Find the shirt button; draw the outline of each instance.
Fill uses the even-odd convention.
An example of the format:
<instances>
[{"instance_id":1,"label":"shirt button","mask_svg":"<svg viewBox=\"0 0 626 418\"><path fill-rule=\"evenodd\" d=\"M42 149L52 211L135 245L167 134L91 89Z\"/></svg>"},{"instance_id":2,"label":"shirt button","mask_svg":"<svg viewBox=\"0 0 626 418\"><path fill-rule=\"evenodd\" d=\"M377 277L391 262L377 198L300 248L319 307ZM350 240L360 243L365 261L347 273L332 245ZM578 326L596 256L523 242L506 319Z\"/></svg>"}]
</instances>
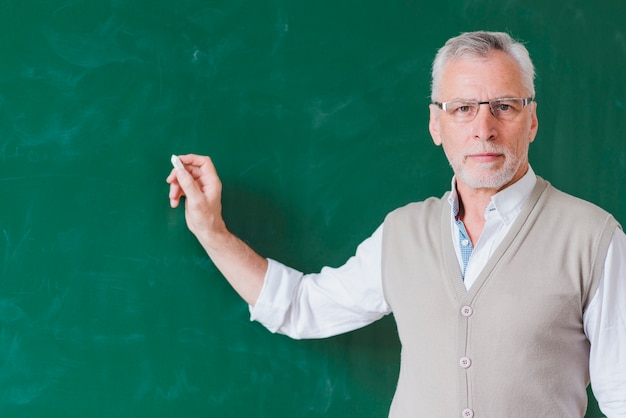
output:
<instances>
[{"instance_id":1,"label":"shirt button","mask_svg":"<svg viewBox=\"0 0 626 418\"><path fill-rule=\"evenodd\" d=\"M471 360L467 357L462 357L459 362L460 366L465 369L469 368L471 365Z\"/></svg>"},{"instance_id":2,"label":"shirt button","mask_svg":"<svg viewBox=\"0 0 626 418\"><path fill-rule=\"evenodd\" d=\"M461 309L461 313L464 317L468 317L472 315L473 313L473 308L470 306L463 306Z\"/></svg>"},{"instance_id":3,"label":"shirt button","mask_svg":"<svg viewBox=\"0 0 626 418\"><path fill-rule=\"evenodd\" d=\"M467 246L469 245L469 240L465 239L461 241L462 246L466 247Z\"/></svg>"},{"instance_id":4,"label":"shirt button","mask_svg":"<svg viewBox=\"0 0 626 418\"><path fill-rule=\"evenodd\" d=\"M474 416L474 411L468 408L462 411L462 417L465 418L473 418Z\"/></svg>"}]
</instances>

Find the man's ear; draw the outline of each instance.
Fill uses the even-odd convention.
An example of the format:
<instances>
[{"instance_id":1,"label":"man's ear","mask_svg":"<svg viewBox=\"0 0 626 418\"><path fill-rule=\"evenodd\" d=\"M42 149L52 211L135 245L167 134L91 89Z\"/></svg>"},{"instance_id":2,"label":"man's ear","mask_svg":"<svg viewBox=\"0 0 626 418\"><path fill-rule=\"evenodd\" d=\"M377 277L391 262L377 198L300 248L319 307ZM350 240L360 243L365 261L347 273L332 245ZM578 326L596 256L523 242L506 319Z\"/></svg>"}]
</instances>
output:
<instances>
[{"instance_id":1,"label":"man's ear","mask_svg":"<svg viewBox=\"0 0 626 418\"><path fill-rule=\"evenodd\" d=\"M534 102L530 104L534 107L532 109L531 120L531 124L529 141L531 144L534 140L538 130L538 120L536 110L537 112L537 104L538 103Z\"/></svg>"},{"instance_id":2,"label":"man's ear","mask_svg":"<svg viewBox=\"0 0 626 418\"><path fill-rule=\"evenodd\" d=\"M440 114L439 110L436 105L431 104L429 107L430 111L429 130L432 138L435 145L440 146L442 143L440 132Z\"/></svg>"}]
</instances>

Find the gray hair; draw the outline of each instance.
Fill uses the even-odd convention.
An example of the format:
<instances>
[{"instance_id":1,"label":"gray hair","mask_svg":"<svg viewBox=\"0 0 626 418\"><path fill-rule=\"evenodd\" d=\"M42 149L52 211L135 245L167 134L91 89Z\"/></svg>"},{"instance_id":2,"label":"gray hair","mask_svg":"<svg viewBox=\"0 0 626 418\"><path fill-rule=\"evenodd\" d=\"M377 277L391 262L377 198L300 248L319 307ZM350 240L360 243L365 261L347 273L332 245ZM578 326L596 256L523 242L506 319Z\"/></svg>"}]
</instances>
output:
<instances>
[{"instance_id":1,"label":"gray hair","mask_svg":"<svg viewBox=\"0 0 626 418\"><path fill-rule=\"evenodd\" d=\"M519 65L522 75L524 84L529 90L534 98L535 93L534 82L535 74L535 70L528 51L525 46L521 43L512 39L509 34L502 32L492 32L479 31L463 33L456 37L449 39L443 47L439 49L433 63L432 72L431 95L432 100L438 100L434 97L438 91L443 68L447 62L465 55L484 57L490 52L494 50L500 50L511 56Z\"/></svg>"}]
</instances>

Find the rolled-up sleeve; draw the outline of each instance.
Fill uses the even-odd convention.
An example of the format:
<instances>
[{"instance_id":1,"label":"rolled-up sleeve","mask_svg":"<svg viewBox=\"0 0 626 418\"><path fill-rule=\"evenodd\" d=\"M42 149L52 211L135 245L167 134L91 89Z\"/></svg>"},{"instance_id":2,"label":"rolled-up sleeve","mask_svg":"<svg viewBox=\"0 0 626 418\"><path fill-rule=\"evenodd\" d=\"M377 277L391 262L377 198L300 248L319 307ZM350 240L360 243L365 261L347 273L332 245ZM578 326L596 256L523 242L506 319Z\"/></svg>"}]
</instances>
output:
<instances>
[{"instance_id":1,"label":"rolled-up sleeve","mask_svg":"<svg viewBox=\"0 0 626 418\"><path fill-rule=\"evenodd\" d=\"M389 313L390 309L383 296L381 273L382 226L375 231L373 235L360 244L355 254L343 266L336 268L325 267L317 274L305 274L275 261L270 259L263 288L255 306L250 308L252 320L258 321L271 331L287 335L295 339L312 338L322 338L343 333L368 325Z\"/></svg>"}]
</instances>

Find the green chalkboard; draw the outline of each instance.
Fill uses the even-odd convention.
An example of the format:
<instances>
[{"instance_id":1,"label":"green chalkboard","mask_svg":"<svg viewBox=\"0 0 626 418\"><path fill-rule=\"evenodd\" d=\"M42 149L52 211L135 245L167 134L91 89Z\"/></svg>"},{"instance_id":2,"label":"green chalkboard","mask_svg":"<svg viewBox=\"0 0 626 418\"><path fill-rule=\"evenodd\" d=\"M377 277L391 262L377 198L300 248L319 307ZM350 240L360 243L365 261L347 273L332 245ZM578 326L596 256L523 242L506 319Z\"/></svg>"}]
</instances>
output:
<instances>
[{"instance_id":1,"label":"green chalkboard","mask_svg":"<svg viewBox=\"0 0 626 418\"><path fill-rule=\"evenodd\" d=\"M224 182L224 213L232 229L261 253L306 271L343 263L394 207L444 192L449 186L451 172L441 150L433 145L427 130L430 62L444 40L468 29L506 30L527 43L538 69L539 134L531 149L532 168L560 188L599 204L626 223L626 82L626 14L623 1L433 1L141 0L1 0L0 5L0 411L1 417L385 417L394 391L399 367L399 345L392 317L356 332L324 340L298 341L275 335L249 320L248 309L224 281L185 226L183 211L169 209L166 182L170 154L192 152L212 155ZM587 417L602 416L592 397Z\"/></svg>"}]
</instances>

